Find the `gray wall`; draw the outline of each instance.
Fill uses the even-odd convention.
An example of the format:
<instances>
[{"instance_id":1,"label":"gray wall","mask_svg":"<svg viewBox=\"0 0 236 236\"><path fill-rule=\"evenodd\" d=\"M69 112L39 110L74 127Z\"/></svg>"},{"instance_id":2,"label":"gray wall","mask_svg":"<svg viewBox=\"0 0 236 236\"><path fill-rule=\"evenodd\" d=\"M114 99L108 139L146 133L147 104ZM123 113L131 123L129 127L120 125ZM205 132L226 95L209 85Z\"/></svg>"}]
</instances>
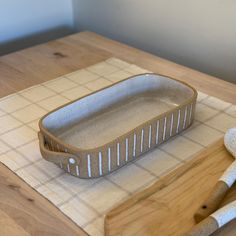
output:
<instances>
[{"instance_id":1,"label":"gray wall","mask_svg":"<svg viewBox=\"0 0 236 236\"><path fill-rule=\"evenodd\" d=\"M74 23L72 5L72 0L42 0L38 1L30 0L0 0L0 55L1 55L26 47L39 43L41 43L70 33L73 31Z\"/></svg>"},{"instance_id":2,"label":"gray wall","mask_svg":"<svg viewBox=\"0 0 236 236\"><path fill-rule=\"evenodd\" d=\"M143 0L74 0L74 13L77 30L90 30L118 40L176 62L182 64L236 83L236 0L230 0Z\"/></svg>"}]
</instances>

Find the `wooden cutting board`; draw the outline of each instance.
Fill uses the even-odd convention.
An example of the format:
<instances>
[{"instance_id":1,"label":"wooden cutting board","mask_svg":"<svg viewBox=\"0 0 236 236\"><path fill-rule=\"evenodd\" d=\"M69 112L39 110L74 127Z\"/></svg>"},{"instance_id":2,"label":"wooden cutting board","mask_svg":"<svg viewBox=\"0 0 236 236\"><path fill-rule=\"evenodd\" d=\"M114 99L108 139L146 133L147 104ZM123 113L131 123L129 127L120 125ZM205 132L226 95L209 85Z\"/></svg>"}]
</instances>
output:
<instances>
[{"instance_id":1,"label":"wooden cutting board","mask_svg":"<svg viewBox=\"0 0 236 236\"><path fill-rule=\"evenodd\" d=\"M194 213L210 192L219 177L223 172L231 163L234 159L226 150L223 144L223 140L220 140L187 163L161 179L150 187L138 193L126 201L109 212L106 217L105 222L105 234L111 236L116 235L121 235L134 236L143 235L168 236L166 235L177 236L184 235L195 223L193 217ZM236 236L236 220L231 222L214 234L218 236L225 235ZM227 196L222 205L236 199L236 186L235 185Z\"/></svg>"}]
</instances>

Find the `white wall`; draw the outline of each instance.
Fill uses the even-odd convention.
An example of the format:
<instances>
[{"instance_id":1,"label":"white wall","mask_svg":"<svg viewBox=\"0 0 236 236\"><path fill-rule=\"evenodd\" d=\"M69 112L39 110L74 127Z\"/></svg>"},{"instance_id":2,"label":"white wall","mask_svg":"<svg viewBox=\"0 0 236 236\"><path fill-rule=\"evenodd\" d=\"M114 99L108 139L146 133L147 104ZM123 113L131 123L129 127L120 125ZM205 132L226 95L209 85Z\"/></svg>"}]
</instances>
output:
<instances>
[{"instance_id":1,"label":"white wall","mask_svg":"<svg viewBox=\"0 0 236 236\"><path fill-rule=\"evenodd\" d=\"M73 15L72 4L72 0L41 0L37 1L33 0L0 0L0 54L6 53L38 43L42 42L59 37L72 32L74 24Z\"/></svg>"},{"instance_id":2,"label":"white wall","mask_svg":"<svg viewBox=\"0 0 236 236\"><path fill-rule=\"evenodd\" d=\"M78 30L91 30L112 38L129 44L182 64L236 83L236 0L143 0L74 0L74 13Z\"/></svg>"}]
</instances>

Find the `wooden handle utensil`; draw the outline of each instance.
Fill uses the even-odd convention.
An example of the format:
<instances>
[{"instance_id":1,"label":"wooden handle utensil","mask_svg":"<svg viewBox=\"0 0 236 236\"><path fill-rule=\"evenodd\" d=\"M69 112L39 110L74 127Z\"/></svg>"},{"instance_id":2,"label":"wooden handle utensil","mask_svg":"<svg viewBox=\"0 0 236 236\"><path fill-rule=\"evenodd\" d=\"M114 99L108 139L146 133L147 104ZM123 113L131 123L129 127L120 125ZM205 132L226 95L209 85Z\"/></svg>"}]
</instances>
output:
<instances>
[{"instance_id":1,"label":"wooden handle utensil","mask_svg":"<svg viewBox=\"0 0 236 236\"><path fill-rule=\"evenodd\" d=\"M194 219L198 222L199 222L208 216L217 209L225 196L230 187L232 186L236 179L236 159L227 169L221 177L206 200L200 207L194 215ZM224 142L225 146L230 153L236 158L236 128L232 128L227 131L224 138Z\"/></svg>"},{"instance_id":2,"label":"wooden handle utensil","mask_svg":"<svg viewBox=\"0 0 236 236\"><path fill-rule=\"evenodd\" d=\"M215 186L205 201L197 211L194 215L195 222L199 222L204 219L216 210L219 206L226 194L230 187L232 186L236 179L236 161L234 161L228 168L224 173Z\"/></svg>"},{"instance_id":3,"label":"wooden handle utensil","mask_svg":"<svg viewBox=\"0 0 236 236\"><path fill-rule=\"evenodd\" d=\"M236 200L232 202L221 208L206 218L198 224L193 227L190 232L187 233L187 236L208 236L210 235L223 226L232 220L236 218Z\"/></svg>"}]
</instances>

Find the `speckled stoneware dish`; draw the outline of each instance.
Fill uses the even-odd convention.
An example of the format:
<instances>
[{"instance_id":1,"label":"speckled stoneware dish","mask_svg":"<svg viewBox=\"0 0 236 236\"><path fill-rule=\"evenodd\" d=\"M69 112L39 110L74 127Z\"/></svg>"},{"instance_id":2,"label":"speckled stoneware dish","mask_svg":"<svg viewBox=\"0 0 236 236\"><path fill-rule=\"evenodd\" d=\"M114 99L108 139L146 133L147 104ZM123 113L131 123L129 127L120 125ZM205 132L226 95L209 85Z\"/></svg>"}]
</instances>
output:
<instances>
[{"instance_id":1,"label":"speckled stoneware dish","mask_svg":"<svg viewBox=\"0 0 236 236\"><path fill-rule=\"evenodd\" d=\"M193 121L197 94L195 89L184 83L174 79L155 74L143 74L131 77L67 104L52 111L42 117L39 123L40 130L39 134L40 148L43 157L47 160L53 162L58 165L67 172L81 178L90 178L99 177L110 173L115 170L136 159L141 155L159 145L165 141L189 127Z\"/></svg>"}]
</instances>

